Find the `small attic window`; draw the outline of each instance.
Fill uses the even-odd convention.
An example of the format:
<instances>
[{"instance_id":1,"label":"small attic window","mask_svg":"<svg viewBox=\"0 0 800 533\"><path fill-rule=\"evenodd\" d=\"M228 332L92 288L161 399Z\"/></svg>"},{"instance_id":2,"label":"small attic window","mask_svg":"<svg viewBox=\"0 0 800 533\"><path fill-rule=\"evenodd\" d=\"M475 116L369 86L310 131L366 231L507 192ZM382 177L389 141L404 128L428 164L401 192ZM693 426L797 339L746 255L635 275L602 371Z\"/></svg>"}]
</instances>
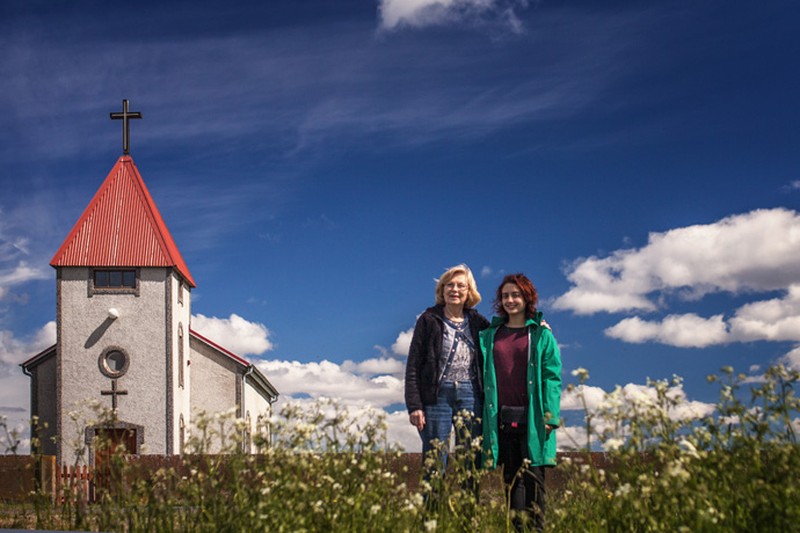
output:
<instances>
[{"instance_id":1,"label":"small attic window","mask_svg":"<svg viewBox=\"0 0 800 533\"><path fill-rule=\"evenodd\" d=\"M94 270L94 283L96 288L136 288L136 270Z\"/></svg>"},{"instance_id":2,"label":"small attic window","mask_svg":"<svg viewBox=\"0 0 800 533\"><path fill-rule=\"evenodd\" d=\"M138 288L137 269L92 269L89 295L98 294L118 294L122 293L129 294L138 294Z\"/></svg>"}]
</instances>

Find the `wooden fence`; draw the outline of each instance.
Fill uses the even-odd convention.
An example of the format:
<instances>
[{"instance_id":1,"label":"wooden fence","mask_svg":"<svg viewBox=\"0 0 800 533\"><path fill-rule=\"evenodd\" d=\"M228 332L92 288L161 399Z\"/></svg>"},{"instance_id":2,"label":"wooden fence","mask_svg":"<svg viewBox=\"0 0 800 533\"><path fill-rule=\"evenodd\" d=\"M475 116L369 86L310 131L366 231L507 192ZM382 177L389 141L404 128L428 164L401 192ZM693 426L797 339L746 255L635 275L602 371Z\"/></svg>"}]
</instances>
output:
<instances>
[{"instance_id":1,"label":"wooden fence","mask_svg":"<svg viewBox=\"0 0 800 533\"><path fill-rule=\"evenodd\" d=\"M63 465L59 467L56 477L56 485L54 494L60 503L64 503L67 498L71 498L76 502L85 502L90 503L95 501L96 493L96 476L95 469L86 465L79 466L75 465Z\"/></svg>"}]
</instances>

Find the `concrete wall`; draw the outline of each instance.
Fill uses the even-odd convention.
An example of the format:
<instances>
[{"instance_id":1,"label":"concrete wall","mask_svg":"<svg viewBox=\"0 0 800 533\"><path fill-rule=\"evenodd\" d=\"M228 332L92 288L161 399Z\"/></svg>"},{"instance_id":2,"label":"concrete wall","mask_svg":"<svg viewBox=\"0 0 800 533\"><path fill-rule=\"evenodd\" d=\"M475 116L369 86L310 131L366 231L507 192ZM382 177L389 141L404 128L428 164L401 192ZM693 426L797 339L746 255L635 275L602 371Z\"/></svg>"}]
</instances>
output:
<instances>
[{"instance_id":1,"label":"concrete wall","mask_svg":"<svg viewBox=\"0 0 800 533\"><path fill-rule=\"evenodd\" d=\"M57 358L53 356L36 366L33 371L32 386L32 416L38 417L38 427L31 427L32 433L31 438L39 438L39 445L38 452L47 455L56 455L57 401L57 390L56 386L57 368Z\"/></svg>"},{"instance_id":2,"label":"concrete wall","mask_svg":"<svg viewBox=\"0 0 800 533\"><path fill-rule=\"evenodd\" d=\"M270 403L259 392L250 382L246 380L244 386L244 410L243 417L246 418L249 413L250 433L253 437L260 433L267 442L271 441L270 429L271 427L268 421L272 414ZM244 450L248 453L253 453L257 451L252 438L251 437L249 449Z\"/></svg>"},{"instance_id":3,"label":"concrete wall","mask_svg":"<svg viewBox=\"0 0 800 533\"><path fill-rule=\"evenodd\" d=\"M240 365L221 353L202 342L192 338L190 343L191 349L191 369L192 375L191 384L192 420L200 413L204 412L208 415L227 412L232 409L236 409L236 417L244 416L239 410L239 400L237 390L241 382ZM219 447L213 447L210 452L217 452Z\"/></svg>"},{"instance_id":4,"label":"concrete wall","mask_svg":"<svg viewBox=\"0 0 800 533\"><path fill-rule=\"evenodd\" d=\"M191 417L191 358L190 335L191 301L191 291L188 285L182 284L180 277L173 271L169 278L168 288L169 308L171 312L168 327L170 332L171 356L171 374L168 388L172 391L171 398L173 399L168 416L169 431L167 453L175 454L180 453L180 419L182 414L186 423ZM180 358L181 342L183 346L183 385L180 384Z\"/></svg>"},{"instance_id":5,"label":"concrete wall","mask_svg":"<svg viewBox=\"0 0 800 533\"><path fill-rule=\"evenodd\" d=\"M118 421L144 426L144 453L161 454L166 452L166 384L169 338L167 304L170 300L165 294L166 280L172 270L165 268L139 268L138 294L89 294L91 269L81 267L61 268L57 286L57 296L60 404L60 430L63 441L59 447L60 463L73 464L76 458L74 451L83 443L85 426L97 420L96 414L91 407L93 401L102 408L111 409L111 396L102 396L101 391L110 390L112 380L100 372L97 360L106 348L116 346L127 352L130 362L127 373L118 379L118 389L128 391L127 395L118 397ZM118 309L119 318L112 320L107 316L110 308Z\"/></svg>"}]
</instances>

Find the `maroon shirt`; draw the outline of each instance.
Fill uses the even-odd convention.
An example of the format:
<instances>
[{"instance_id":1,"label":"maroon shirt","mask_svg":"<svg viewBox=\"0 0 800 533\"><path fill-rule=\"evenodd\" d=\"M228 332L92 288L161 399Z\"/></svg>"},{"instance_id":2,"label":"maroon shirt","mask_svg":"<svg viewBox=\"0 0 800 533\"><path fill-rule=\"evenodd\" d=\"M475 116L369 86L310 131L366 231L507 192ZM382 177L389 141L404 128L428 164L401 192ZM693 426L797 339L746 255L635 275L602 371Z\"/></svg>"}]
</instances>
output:
<instances>
[{"instance_id":1,"label":"maroon shirt","mask_svg":"<svg viewBox=\"0 0 800 533\"><path fill-rule=\"evenodd\" d=\"M510 328L503 326L496 332L494 343L494 361L497 383L498 406L528 406L527 390L528 338L527 327L517 328Z\"/></svg>"}]
</instances>

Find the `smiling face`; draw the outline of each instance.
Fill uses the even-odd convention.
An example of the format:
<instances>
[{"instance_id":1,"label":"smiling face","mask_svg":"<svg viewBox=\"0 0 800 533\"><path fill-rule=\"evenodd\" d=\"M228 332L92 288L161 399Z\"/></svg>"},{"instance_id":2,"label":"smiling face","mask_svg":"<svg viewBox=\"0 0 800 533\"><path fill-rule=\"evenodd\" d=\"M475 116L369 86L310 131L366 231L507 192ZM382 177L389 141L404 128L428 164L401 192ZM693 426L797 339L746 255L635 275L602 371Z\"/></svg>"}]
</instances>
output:
<instances>
[{"instance_id":1,"label":"smiling face","mask_svg":"<svg viewBox=\"0 0 800 533\"><path fill-rule=\"evenodd\" d=\"M468 282L467 277L463 274L456 274L443 286L443 295L445 304L453 306L464 306L467 300L468 292Z\"/></svg>"},{"instance_id":2,"label":"smiling face","mask_svg":"<svg viewBox=\"0 0 800 533\"><path fill-rule=\"evenodd\" d=\"M521 317L524 318L527 305L520 289L515 283L506 283L501 290L501 300L503 308L508 314L510 320Z\"/></svg>"}]
</instances>

